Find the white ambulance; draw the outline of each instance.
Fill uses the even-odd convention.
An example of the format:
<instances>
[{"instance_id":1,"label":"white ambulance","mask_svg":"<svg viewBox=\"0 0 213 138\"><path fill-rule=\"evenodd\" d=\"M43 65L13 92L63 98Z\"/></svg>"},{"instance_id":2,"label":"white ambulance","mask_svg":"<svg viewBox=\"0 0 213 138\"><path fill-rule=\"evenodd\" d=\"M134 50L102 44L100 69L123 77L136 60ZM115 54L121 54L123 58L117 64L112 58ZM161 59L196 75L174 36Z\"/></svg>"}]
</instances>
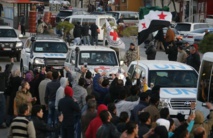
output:
<instances>
[{"instance_id":1,"label":"white ambulance","mask_svg":"<svg viewBox=\"0 0 213 138\"><path fill-rule=\"evenodd\" d=\"M197 87L196 89L197 84L198 74L195 69L192 68L192 67L185 64L173 61L155 60L141 60L139 61L133 61L129 66L128 71L128 75L132 81L133 83L136 79L135 78L136 73L139 73L141 78L145 77L147 81L148 86L151 87L151 85L159 85L160 87L160 101L159 108L165 107L169 107L170 115L174 116L180 113L187 115L189 114L189 111L191 102L192 102L196 101Z\"/></svg>"}]
</instances>

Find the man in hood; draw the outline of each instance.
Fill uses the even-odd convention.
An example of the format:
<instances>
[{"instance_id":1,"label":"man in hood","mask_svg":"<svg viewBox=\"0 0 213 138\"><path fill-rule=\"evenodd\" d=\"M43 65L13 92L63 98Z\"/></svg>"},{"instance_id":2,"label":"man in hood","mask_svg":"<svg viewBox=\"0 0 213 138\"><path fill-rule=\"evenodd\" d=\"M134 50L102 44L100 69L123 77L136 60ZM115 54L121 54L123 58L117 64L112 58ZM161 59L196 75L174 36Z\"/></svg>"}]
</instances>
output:
<instances>
[{"instance_id":1,"label":"man in hood","mask_svg":"<svg viewBox=\"0 0 213 138\"><path fill-rule=\"evenodd\" d=\"M64 77L63 76L60 80L60 86L57 91L56 93L55 108L58 109L58 103L60 100L61 99L65 96L64 91L65 87L69 85L68 79Z\"/></svg>"},{"instance_id":2,"label":"man in hood","mask_svg":"<svg viewBox=\"0 0 213 138\"><path fill-rule=\"evenodd\" d=\"M97 108L98 112L97 117L92 120L89 125L85 133L86 138L96 138L96 134L99 127L103 124L100 117L100 112L104 110L108 110L107 106L103 104L101 104L98 106L98 110Z\"/></svg>"},{"instance_id":3,"label":"man in hood","mask_svg":"<svg viewBox=\"0 0 213 138\"><path fill-rule=\"evenodd\" d=\"M73 91L71 87L70 86L66 86L64 90L65 96L65 97L60 100L58 104L58 111L62 113L64 117L63 121L62 122L62 138L74 138L74 126L78 120L76 119L80 118L80 108L78 104L73 98Z\"/></svg>"}]
</instances>

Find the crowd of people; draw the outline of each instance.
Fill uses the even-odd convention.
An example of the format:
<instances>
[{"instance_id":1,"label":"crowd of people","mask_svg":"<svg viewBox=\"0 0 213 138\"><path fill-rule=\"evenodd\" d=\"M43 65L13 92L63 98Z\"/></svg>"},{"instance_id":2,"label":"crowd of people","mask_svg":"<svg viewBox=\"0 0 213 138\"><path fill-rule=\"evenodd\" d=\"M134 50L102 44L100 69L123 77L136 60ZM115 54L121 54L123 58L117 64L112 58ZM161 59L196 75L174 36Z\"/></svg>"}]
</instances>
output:
<instances>
[{"instance_id":1,"label":"crowd of people","mask_svg":"<svg viewBox=\"0 0 213 138\"><path fill-rule=\"evenodd\" d=\"M207 138L211 131L213 123L213 105L210 103L206 103L206 107L211 111L207 121L204 121L204 116L202 112L195 109L195 103L191 103L191 110L188 117L180 113L175 118L171 118L167 107L160 107L160 86L157 85L150 89L147 86L145 79L141 82L140 75L136 74L137 83L134 86L126 73L124 73L126 80L125 84L119 77L120 73L112 74L111 78L106 78L106 72L100 73L97 68L94 69L95 73L94 76L89 69L82 66L80 75L74 77L69 68L65 66L66 76L62 76L58 71L54 70L46 72L46 68L43 67L39 70L28 71L21 76L19 69L13 69L13 58L11 58L11 64L7 64L4 72L0 73L1 78L0 93L1 102L0 115L0 122L1 128L5 127L9 127L9 132L8 137L18 137L45 138L47 137L56 138L60 136L63 138L148 138Z\"/></svg>"},{"instance_id":2,"label":"crowd of people","mask_svg":"<svg viewBox=\"0 0 213 138\"><path fill-rule=\"evenodd\" d=\"M168 29L164 37L163 29L160 29L154 38L152 34L149 34L149 36L145 42L146 49L145 53L147 54L147 59L150 60L155 60L157 51L161 50L165 52L168 56L168 60L171 61L177 61L183 63L185 63L191 66L197 70L198 71L199 70L200 62L200 57L197 44L189 45L189 43L187 42L182 42L178 40L176 40L176 37L174 31L169 26Z\"/></svg>"}]
</instances>

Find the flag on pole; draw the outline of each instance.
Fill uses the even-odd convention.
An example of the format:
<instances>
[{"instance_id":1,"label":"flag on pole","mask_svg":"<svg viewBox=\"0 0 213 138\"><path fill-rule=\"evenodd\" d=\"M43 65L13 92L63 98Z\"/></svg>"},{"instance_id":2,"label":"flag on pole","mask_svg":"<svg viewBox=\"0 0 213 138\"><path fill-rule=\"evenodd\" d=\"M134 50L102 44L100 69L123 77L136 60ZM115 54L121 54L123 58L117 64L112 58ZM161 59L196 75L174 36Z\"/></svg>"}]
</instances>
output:
<instances>
[{"instance_id":1,"label":"flag on pole","mask_svg":"<svg viewBox=\"0 0 213 138\"><path fill-rule=\"evenodd\" d=\"M108 21L107 20L106 18L106 28L107 34L106 38L109 46L112 47L123 49L125 49L125 45L123 41L119 38L118 33L113 29L112 28Z\"/></svg>"},{"instance_id":2,"label":"flag on pole","mask_svg":"<svg viewBox=\"0 0 213 138\"><path fill-rule=\"evenodd\" d=\"M156 7L143 7L145 8L141 8L139 12L139 16L138 33L138 45L139 45L145 41L149 35L151 33L161 29L164 27L168 27L170 24L172 20L172 15L170 11L169 13L169 8L167 7L162 8Z\"/></svg>"}]
</instances>

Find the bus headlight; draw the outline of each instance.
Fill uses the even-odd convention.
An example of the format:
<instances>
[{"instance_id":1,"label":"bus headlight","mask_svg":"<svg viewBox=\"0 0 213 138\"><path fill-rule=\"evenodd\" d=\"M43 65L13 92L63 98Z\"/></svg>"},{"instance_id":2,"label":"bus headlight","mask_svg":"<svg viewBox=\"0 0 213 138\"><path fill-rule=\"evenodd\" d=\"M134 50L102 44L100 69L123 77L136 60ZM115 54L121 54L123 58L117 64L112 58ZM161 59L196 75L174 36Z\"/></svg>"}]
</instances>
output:
<instances>
[{"instance_id":1,"label":"bus headlight","mask_svg":"<svg viewBox=\"0 0 213 138\"><path fill-rule=\"evenodd\" d=\"M44 59L38 58L37 57L34 61L35 64L44 64Z\"/></svg>"}]
</instances>

